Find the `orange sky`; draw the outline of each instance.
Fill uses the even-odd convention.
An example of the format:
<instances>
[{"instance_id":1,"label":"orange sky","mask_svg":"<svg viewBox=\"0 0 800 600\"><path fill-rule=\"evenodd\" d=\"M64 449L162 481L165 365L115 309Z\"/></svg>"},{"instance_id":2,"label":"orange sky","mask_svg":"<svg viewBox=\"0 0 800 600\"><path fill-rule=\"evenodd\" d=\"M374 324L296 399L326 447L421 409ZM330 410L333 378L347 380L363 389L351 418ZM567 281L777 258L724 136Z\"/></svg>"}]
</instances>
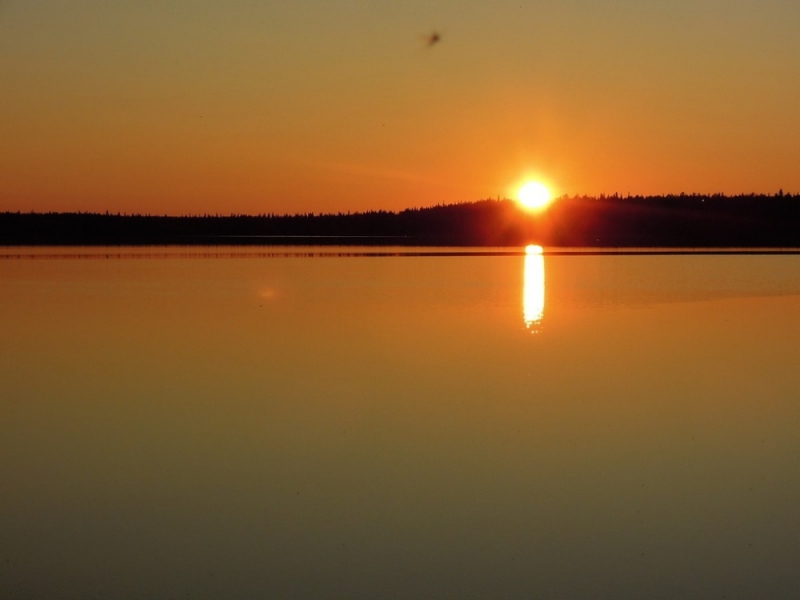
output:
<instances>
[{"instance_id":1,"label":"orange sky","mask_svg":"<svg viewBox=\"0 0 800 600\"><path fill-rule=\"evenodd\" d=\"M110 2L103 0L0 0L0 210L116 211L170 214L390 210L511 195L523 178L540 177L558 194L701 192L800 192L800 36L796 35L800 3L781 0L680 0L668 3L645 0L575 0L564 2L391 1L287 2L193 0ZM428 48L422 38L436 29L442 41Z\"/></svg>"}]
</instances>

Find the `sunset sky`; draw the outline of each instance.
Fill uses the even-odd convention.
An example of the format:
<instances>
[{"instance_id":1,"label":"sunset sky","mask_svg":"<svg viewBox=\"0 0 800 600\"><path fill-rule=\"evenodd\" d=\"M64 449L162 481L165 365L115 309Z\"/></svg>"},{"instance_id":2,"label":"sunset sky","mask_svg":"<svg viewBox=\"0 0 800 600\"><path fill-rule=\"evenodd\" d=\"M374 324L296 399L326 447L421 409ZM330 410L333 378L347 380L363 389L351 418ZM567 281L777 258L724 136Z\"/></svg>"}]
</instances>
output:
<instances>
[{"instance_id":1,"label":"sunset sky","mask_svg":"<svg viewBox=\"0 0 800 600\"><path fill-rule=\"evenodd\" d=\"M278 0L0 0L0 210L141 212L159 214L331 212L402 208L510 196L527 179L541 179L556 194L703 192L800 192L800 2L793 0L566 0L562 1ZM431 46L425 38L435 31L442 39Z\"/></svg>"}]
</instances>

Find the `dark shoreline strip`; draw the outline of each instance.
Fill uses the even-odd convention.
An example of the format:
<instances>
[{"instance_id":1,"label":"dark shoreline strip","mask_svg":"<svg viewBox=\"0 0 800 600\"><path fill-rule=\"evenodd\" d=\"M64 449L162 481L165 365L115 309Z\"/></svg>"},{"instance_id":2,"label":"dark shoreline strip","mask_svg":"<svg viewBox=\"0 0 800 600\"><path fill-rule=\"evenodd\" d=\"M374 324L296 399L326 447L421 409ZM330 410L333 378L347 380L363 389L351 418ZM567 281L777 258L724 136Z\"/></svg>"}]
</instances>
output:
<instances>
[{"instance_id":1,"label":"dark shoreline strip","mask_svg":"<svg viewBox=\"0 0 800 600\"><path fill-rule=\"evenodd\" d=\"M197 252L176 251L152 252L71 252L67 253L49 252L36 253L30 252L5 252L0 247L0 260L80 260L91 259L98 260L149 259L183 259L300 258L357 258L416 257L521 257L527 254L525 250L477 250L454 251L450 250L400 251L331 251L321 250L301 251L235 252L212 252L201 250ZM545 248L541 254L545 256L697 256L800 255L800 248L772 249L622 249L591 249L549 250Z\"/></svg>"}]
</instances>

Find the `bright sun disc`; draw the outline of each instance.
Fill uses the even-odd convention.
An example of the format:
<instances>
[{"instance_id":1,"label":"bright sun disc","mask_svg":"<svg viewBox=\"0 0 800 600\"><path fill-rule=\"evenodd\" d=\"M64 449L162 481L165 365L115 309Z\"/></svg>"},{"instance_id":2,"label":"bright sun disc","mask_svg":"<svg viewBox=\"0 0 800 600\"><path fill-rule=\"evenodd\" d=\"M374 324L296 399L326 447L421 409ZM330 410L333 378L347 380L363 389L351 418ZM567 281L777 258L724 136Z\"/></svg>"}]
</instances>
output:
<instances>
[{"instance_id":1,"label":"bright sun disc","mask_svg":"<svg viewBox=\"0 0 800 600\"><path fill-rule=\"evenodd\" d=\"M548 205L552 199L550 192L546 186L539 182L527 182L519 189L518 196L519 202L528 209L541 209Z\"/></svg>"}]
</instances>

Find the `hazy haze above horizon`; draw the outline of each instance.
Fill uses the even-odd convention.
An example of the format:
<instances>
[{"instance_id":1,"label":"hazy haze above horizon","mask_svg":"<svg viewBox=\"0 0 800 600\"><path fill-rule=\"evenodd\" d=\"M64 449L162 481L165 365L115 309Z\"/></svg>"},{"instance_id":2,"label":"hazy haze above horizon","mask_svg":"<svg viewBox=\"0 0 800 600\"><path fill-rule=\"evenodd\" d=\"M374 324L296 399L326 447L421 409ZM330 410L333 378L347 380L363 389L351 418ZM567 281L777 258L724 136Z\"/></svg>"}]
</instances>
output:
<instances>
[{"instance_id":1,"label":"hazy haze above horizon","mask_svg":"<svg viewBox=\"0 0 800 600\"><path fill-rule=\"evenodd\" d=\"M510 195L524 178L542 178L556 194L704 192L747 193L800 192L800 78L799 3L779 0L680 0L669 3L646 0L539 2L303 1L284 3L249 0L210 1L0 0L0 210L113 211L171 214L389 210Z\"/></svg>"}]
</instances>

